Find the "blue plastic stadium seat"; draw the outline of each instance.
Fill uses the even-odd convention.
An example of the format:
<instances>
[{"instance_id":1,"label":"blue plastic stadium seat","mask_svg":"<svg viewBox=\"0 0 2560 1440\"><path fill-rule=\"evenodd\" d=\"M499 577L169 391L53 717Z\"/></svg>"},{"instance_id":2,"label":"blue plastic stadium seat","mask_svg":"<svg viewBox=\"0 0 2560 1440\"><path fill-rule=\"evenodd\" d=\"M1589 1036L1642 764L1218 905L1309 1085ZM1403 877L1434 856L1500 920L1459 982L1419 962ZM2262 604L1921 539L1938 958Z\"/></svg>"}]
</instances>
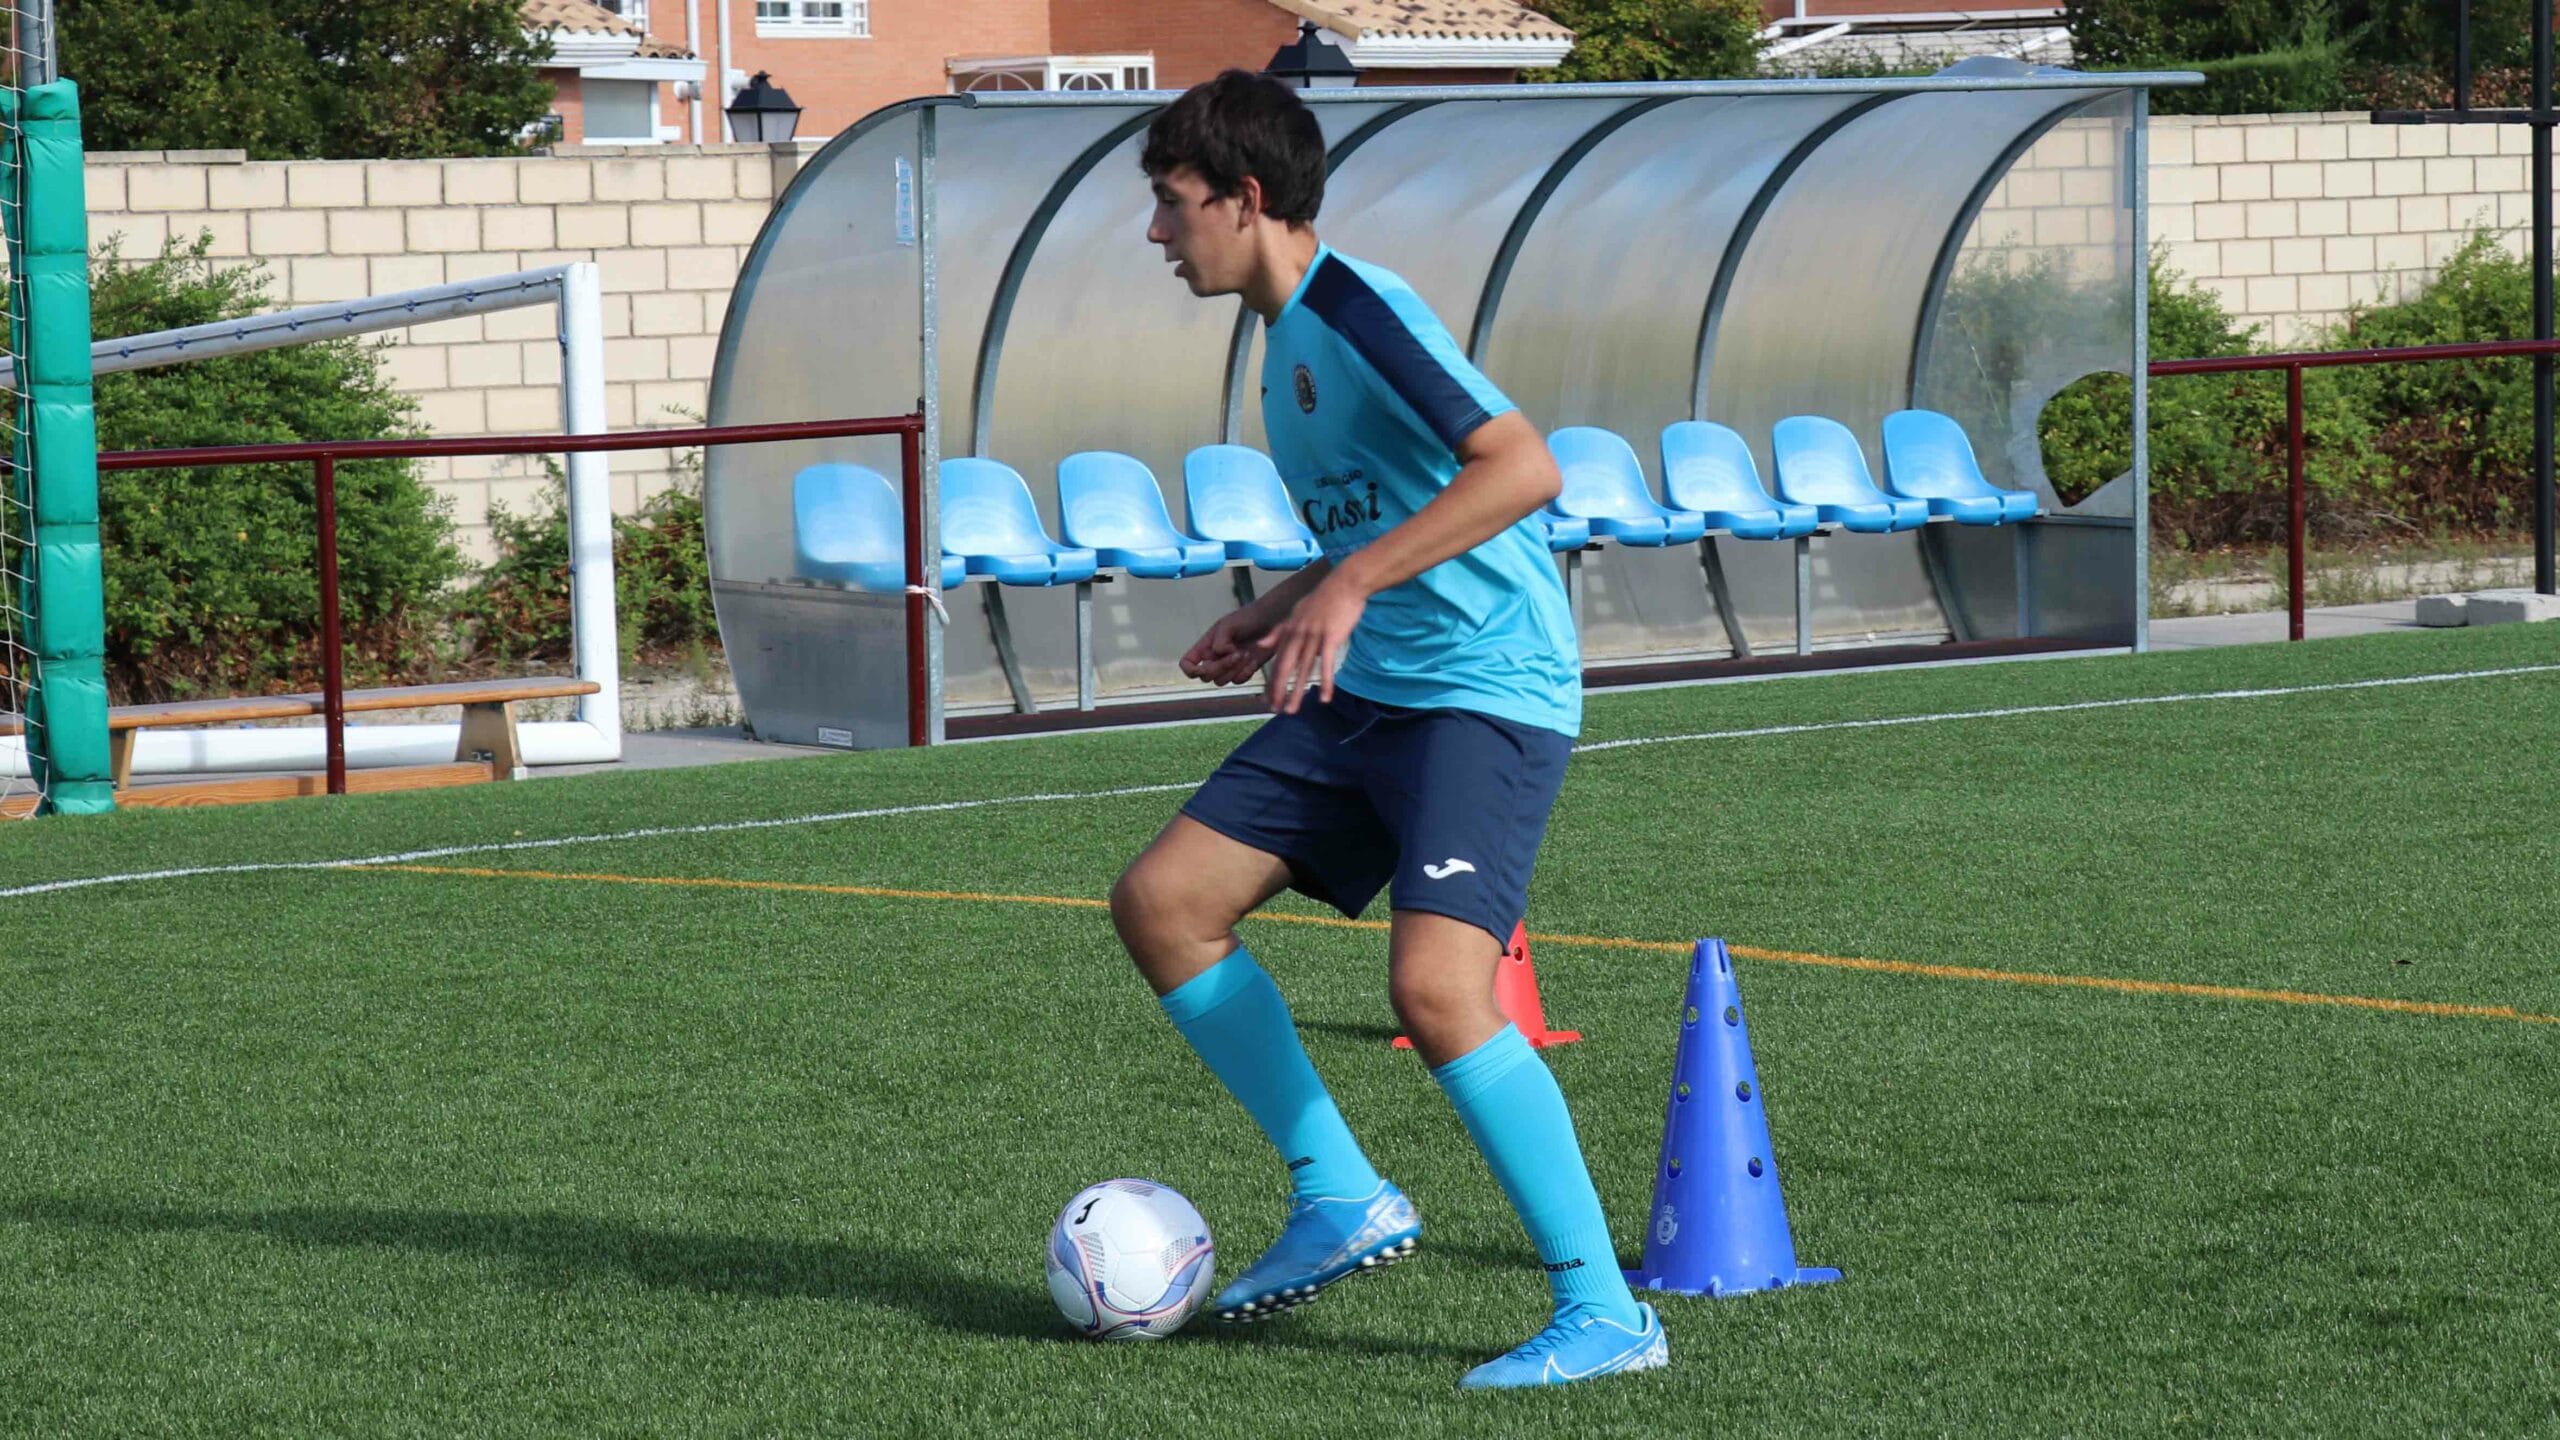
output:
<instances>
[{"instance_id":1,"label":"blue plastic stadium seat","mask_svg":"<svg viewBox=\"0 0 2560 1440\"><path fill-rule=\"evenodd\" d=\"M1813 506L1778 503L1764 489L1747 442L1731 428L1711 422L1683 421L1663 429L1660 446L1665 501L1674 508L1701 512L1710 528L1727 531L1743 539L1779 539L1811 534L1821 523Z\"/></svg>"},{"instance_id":2,"label":"blue plastic stadium seat","mask_svg":"<svg viewBox=\"0 0 2560 1440\"><path fill-rule=\"evenodd\" d=\"M1196 448L1186 457L1184 469L1187 514L1193 532L1223 546L1227 559L1250 561L1256 569L1293 572L1321 557L1321 544L1293 510L1286 488L1269 456L1250 447L1221 444Z\"/></svg>"},{"instance_id":3,"label":"blue plastic stadium seat","mask_svg":"<svg viewBox=\"0 0 2560 1440\"><path fill-rule=\"evenodd\" d=\"M1620 435L1593 427L1566 427L1552 432L1547 442L1563 476L1563 491L1548 507L1558 515L1588 520L1593 536L1630 546L1657 547L1689 543L1702 538L1707 522L1698 512L1666 508L1653 500L1634 451Z\"/></svg>"},{"instance_id":4,"label":"blue plastic stadium seat","mask_svg":"<svg viewBox=\"0 0 2560 1440\"><path fill-rule=\"evenodd\" d=\"M1924 500L1891 497L1876 487L1858 440L1848 428L1823 416L1796 416L1779 421L1772 433L1773 468L1780 500L1813 506L1821 520L1858 533L1887 533L1918 528L1927 523L1930 508Z\"/></svg>"},{"instance_id":5,"label":"blue plastic stadium seat","mask_svg":"<svg viewBox=\"0 0 2560 1440\"><path fill-rule=\"evenodd\" d=\"M1102 566L1120 569L1137 578L1172 579L1212 574L1224 568L1227 557L1224 545L1184 535L1174 528L1154 474L1134 456L1091 450L1068 456L1058 467L1061 535L1067 544L1094 550Z\"/></svg>"},{"instance_id":6,"label":"blue plastic stadium seat","mask_svg":"<svg viewBox=\"0 0 2560 1440\"><path fill-rule=\"evenodd\" d=\"M810 466L793 477L795 572L801 578L834 582L873 592L903 592L906 576L902 509L897 491L888 477L866 467L843 462ZM947 590L965 583L965 565L959 557L945 553L941 561L941 586Z\"/></svg>"},{"instance_id":7,"label":"blue plastic stadium seat","mask_svg":"<svg viewBox=\"0 0 2560 1440\"><path fill-rule=\"evenodd\" d=\"M1551 509L1541 509L1528 517L1539 525L1541 534L1552 554L1583 550L1592 542L1591 523L1585 519L1557 514Z\"/></svg>"},{"instance_id":8,"label":"blue plastic stadium seat","mask_svg":"<svg viewBox=\"0 0 2560 1440\"><path fill-rule=\"evenodd\" d=\"M1029 586L1069 584L1091 579L1100 564L1094 551L1059 545L1048 537L1024 479L1009 466L984 458L945 459L941 466L941 525L944 550L963 559L967 573L988 576L1003 584Z\"/></svg>"},{"instance_id":9,"label":"blue plastic stadium seat","mask_svg":"<svg viewBox=\"0 0 2560 1440\"><path fill-rule=\"evenodd\" d=\"M1895 495L1926 500L1933 514L1950 516L1961 524L1996 525L2034 518L2041 508L2033 492L2004 490L1991 485L1983 474L1967 435L1956 421L1942 413L1914 409L1887 415L1882 427L1886 488Z\"/></svg>"}]
</instances>

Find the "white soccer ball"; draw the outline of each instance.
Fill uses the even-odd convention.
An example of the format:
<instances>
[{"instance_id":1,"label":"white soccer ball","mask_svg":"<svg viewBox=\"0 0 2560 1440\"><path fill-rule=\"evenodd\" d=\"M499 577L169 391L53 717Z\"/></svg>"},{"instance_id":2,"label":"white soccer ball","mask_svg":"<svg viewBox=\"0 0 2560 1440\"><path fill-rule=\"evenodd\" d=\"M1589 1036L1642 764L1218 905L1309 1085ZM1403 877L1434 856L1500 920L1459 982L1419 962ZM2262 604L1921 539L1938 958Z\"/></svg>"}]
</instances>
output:
<instances>
[{"instance_id":1,"label":"white soccer ball","mask_svg":"<svg viewBox=\"0 0 2560 1440\"><path fill-rule=\"evenodd\" d=\"M1211 1291L1215 1250L1208 1228L1196 1209L1173 1189L1141 1179L1115 1179L1087 1187L1068 1202L1051 1230L1046 1255L1047 1283L1060 1312L1080 1334L1106 1340L1155 1340L1174 1334L1191 1318Z\"/></svg>"}]
</instances>

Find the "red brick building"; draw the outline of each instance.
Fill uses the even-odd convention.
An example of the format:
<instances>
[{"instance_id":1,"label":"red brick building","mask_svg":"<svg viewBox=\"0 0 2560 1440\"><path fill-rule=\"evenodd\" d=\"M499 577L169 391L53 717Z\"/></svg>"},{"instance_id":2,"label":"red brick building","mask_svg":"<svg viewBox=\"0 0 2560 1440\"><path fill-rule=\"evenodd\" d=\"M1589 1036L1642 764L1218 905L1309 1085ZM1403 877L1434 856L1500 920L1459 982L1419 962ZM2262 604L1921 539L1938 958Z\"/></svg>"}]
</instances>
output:
<instances>
[{"instance_id":1,"label":"red brick building","mask_svg":"<svg viewBox=\"0 0 2560 1440\"><path fill-rule=\"evenodd\" d=\"M555 86L550 138L576 143L653 143L688 138L665 124L670 93L706 83L706 64L682 44L662 40L609 7L584 0L525 0L522 9L527 29L549 34L554 52L543 73ZM624 6L645 17L645 4Z\"/></svg>"},{"instance_id":2,"label":"red brick building","mask_svg":"<svg viewBox=\"0 0 2560 1440\"><path fill-rule=\"evenodd\" d=\"M564 57L630 43L700 73L698 92L672 72L657 84L654 138L671 141L724 139L723 102L755 72L766 72L804 108L799 135L824 138L899 98L973 90L1180 88L1231 66L1259 68L1309 20L1358 67L1363 84L1498 83L1561 63L1574 38L1568 29L1513 0L527 0L528 24L551 28ZM595 61L599 69L562 65L561 139L601 143L641 139L625 93L613 87L643 55ZM609 114L595 106L599 94L611 95Z\"/></svg>"}]
</instances>

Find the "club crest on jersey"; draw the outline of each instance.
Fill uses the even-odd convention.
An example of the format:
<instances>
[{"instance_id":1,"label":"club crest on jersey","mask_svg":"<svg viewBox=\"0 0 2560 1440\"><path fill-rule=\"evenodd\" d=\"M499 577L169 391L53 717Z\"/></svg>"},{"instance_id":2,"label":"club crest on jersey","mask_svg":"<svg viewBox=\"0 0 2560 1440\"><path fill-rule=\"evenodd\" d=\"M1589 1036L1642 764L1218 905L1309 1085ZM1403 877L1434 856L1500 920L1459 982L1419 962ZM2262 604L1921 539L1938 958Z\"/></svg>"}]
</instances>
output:
<instances>
[{"instance_id":1,"label":"club crest on jersey","mask_svg":"<svg viewBox=\"0 0 2560 1440\"><path fill-rule=\"evenodd\" d=\"M1318 402L1315 380L1309 367L1302 363L1294 367L1294 387L1296 400L1303 412L1313 414Z\"/></svg>"}]
</instances>

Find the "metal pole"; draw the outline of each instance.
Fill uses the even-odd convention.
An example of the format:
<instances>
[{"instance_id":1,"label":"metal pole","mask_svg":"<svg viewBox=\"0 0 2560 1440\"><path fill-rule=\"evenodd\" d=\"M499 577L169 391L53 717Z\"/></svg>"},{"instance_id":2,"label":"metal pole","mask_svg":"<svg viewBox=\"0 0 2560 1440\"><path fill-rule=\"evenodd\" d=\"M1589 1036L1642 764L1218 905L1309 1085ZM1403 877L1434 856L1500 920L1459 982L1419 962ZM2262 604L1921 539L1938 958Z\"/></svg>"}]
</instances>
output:
<instances>
[{"instance_id":1,"label":"metal pole","mask_svg":"<svg viewBox=\"0 0 2560 1440\"><path fill-rule=\"evenodd\" d=\"M901 432L902 513L905 533L907 590L905 595L908 744L915 747L931 744L926 647L928 642L926 573L922 511L922 442L921 427Z\"/></svg>"},{"instance_id":2,"label":"metal pole","mask_svg":"<svg viewBox=\"0 0 2560 1440\"><path fill-rule=\"evenodd\" d=\"M593 727L618 759L622 744L619 674L620 655L613 562L614 523L609 463L602 452L584 451L566 455L566 486L570 544L572 630L576 675L601 687L578 701L577 718ZM564 276L558 313L562 368L564 430L571 435L601 435L608 430L600 271L592 262L571 263Z\"/></svg>"},{"instance_id":3,"label":"metal pole","mask_svg":"<svg viewBox=\"0 0 2560 1440\"><path fill-rule=\"evenodd\" d=\"M689 143L699 146L705 142L703 123L704 115L704 86L710 79L710 66L706 63L702 80L694 83L692 97L688 104L688 127ZM700 35L700 0L684 0L685 10L686 49L697 58L702 54Z\"/></svg>"},{"instance_id":4,"label":"metal pole","mask_svg":"<svg viewBox=\"0 0 2560 1440\"><path fill-rule=\"evenodd\" d=\"M2288 452L2289 476L2288 525L2288 570L2289 576L2288 637L2292 642L2305 639L2305 594L2306 503L2304 471L2304 368L2297 365L2288 367Z\"/></svg>"},{"instance_id":5,"label":"metal pole","mask_svg":"<svg viewBox=\"0 0 2560 1440\"><path fill-rule=\"evenodd\" d=\"M2535 336L2538 341L2554 339L2553 155L2554 52L2552 3L2548 0L2534 0L2533 162L2532 166ZM2535 368L2536 477L2534 510L2536 591L2544 595L2556 594L2554 555L2554 359L2548 354L2536 357Z\"/></svg>"},{"instance_id":6,"label":"metal pole","mask_svg":"<svg viewBox=\"0 0 2560 1440\"><path fill-rule=\"evenodd\" d=\"M13 45L17 51L14 82L21 89L49 83L59 77L52 0L15 0L13 6Z\"/></svg>"},{"instance_id":7,"label":"metal pole","mask_svg":"<svg viewBox=\"0 0 2560 1440\"><path fill-rule=\"evenodd\" d=\"M2131 217L2127 230L2127 264L2133 301L2131 328L2132 359L2131 475L2132 650L2141 654L2150 651L2149 610L2151 601L2150 512L2149 386L2151 371L2149 285L2149 91L2138 89L2133 93L2127 167L2130 172Z\"/></svg>"},{"instance_id":8,"label":"metal pole","mask_svg":"<svg viewBox=\"0 0 2560 1440\"><path fill-rule=\"evenodd\" d=\"M413 326L436 320L553 303L560 298L569 266L563 265L243 318L94 342L91 348L93 372L102 375L249 353ZM15 388L15 361L0 357L0 388Z\"/></svg>"},{"instance_id":9,"label":"metal pole","mask_svg":"<svg viewBox=\"0 0 2560 1440\"><path fill-rule=\"evenodd\" d=\"M347 794L344 688L334 457L324 454L314 460L315 492L318 521L318 552L321 599L327 770L327 793L337 795Z\"/></svg>"},{"instance_id":10,"label":"metal pole","mask_svg":"<svg viewBox=\"0 0 2560 1440\"><path fill-rule=\"evenodd\" d=\"M938 171L938 108L929 105L919 114L915 184L919 298L921 457L924 498L912 512L918 517L925 554L937 559L925 583L939 594L939 556L942 552L938 470L944 453L941 414L939 256ZM937 623L926 630L925 663L928 743L941 743L945 738L945 624ZM990 585L988 596L999 597L1000 590Z\"/></svg>"},{"instance_id":11,"label":"metal pole","mask_svg":"<svg viewBox=\"0 0 2560 1440\"><path fill-rule=\"evenodd\" d=\"M1814 653L1811 563L1812 535L1798 536L1794 543L1795 589L1796 654L1806 657Z\"/></svg>"},{"instance_id":12,"label":"metal pole","mask_svg":"<svg viewBox=\"0 0 2560 1440\"><path fill-rule=\"evenodd\" d=\"M2474 61L2471 0L2458 0L2457 11L2455 103L2456 110L2469 110L2472 106Z\"/></svg>"}]
</instances>

